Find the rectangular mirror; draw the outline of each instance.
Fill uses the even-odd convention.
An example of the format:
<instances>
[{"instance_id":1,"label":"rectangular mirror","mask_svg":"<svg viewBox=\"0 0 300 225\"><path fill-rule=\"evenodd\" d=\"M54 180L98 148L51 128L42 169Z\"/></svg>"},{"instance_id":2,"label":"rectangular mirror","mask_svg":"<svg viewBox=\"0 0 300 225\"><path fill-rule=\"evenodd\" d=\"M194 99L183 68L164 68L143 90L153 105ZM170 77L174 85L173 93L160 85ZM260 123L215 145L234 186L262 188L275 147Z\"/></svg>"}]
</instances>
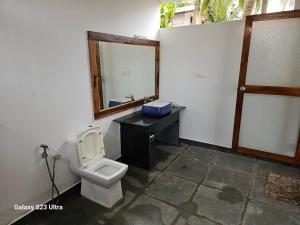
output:
<instances>
[{"instance_id":1,"label":"rectangular mirror","mask_svg":"<svg viewBox=\"0 0 300 225\"><path fill-rule=\"evenodd\" d=\"M144 103L145 99L158 99L159 91L159 42L147 39L133 38L89 31L88 35L91 78L95 119L96 119L140 105Z\"/></svg>"},{"instance_id":2,"label":"rectangular mirror","mask_svg":"<svg viewBox=\"0 0 300 225\"><path fill-rule=\"evenodd\" d=\"M148 46L141 46L125 44L104 42L99 42L100 54L101 75L102 87L103 108L106 109L118 105L132 101L155 95L155 48Z\"/></svg>"}]
</instances>

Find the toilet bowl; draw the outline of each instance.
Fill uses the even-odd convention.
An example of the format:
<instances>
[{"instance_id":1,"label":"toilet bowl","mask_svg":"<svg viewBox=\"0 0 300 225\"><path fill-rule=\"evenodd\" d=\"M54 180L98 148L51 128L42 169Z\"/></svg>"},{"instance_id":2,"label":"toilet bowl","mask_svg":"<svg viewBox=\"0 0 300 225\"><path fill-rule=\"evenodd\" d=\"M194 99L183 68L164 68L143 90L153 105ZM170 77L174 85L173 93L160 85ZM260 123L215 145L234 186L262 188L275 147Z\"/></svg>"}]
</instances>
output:
<instances>
[{"instance_id":1,"label":"toilet bowl","mask_svg":"<svg viewBox=\"0 0 300 225\"><path fill-rule=\"evenodd\" d=\"M70 158L70 169L76 174L81 177L81 195L110 209L116 202L122 198L121 178L127 173L128 165L105 158L105 151L101 131L99 127L93 127L82 132L76 136L76 148L70 151L69 150Z\"/></svg>"}]
</instances>

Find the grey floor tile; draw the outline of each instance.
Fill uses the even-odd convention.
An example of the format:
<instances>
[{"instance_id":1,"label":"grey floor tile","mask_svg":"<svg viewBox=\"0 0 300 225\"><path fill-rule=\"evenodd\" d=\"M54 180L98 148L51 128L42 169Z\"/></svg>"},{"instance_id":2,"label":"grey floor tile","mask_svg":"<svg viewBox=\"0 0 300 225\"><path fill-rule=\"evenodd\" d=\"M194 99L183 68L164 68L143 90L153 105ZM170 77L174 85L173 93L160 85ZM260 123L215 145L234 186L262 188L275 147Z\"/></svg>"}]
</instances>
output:
<instances>
[{"instance_id":1,"label":"grey floor tile","mask_svg":"<svg viewBox=\"0 0 300 225\"><path fill-rule=\"evenodd\" d=\"M188 201L191 196L195 190L197 185L197 184L191 181L171 175L165 174L163 174L159 176L159 177L155 179L154 183L149 186L145 191L147 194L151 196L165 201L171 204L179 206L181 204L186 201Z\"/></svg>"},{"instance_id":2,"label":"grey floor tile","mask_svg":"<svg viewBox=\"0 0 300 225\"><path fill-rule=\"evenodd\" d=\"M194 216L196 215L192 216L186 219L187 218L179 217L179 218L175 224L176 225L220 225L220 223L218 223L214 222L202 217L198 216Z\"/></svg>"},{"instance_id":3,"label":"grey floor tile","mask_svg":"<svg viewBox=\"0 0 300 225\"><path fill-rule=\"evenodd\" d=\"M256 177L253 183L253 184L250 195L250 199L258 200L278 207L283 209L284 210L288 209L289 211L293 211L297 213L300 213L300 207L286 202L277 200L272 198L269 198L265 196L265 189L267 182L267 177Z\"/></svg>"},{"instance_id":4,"label":"grey floor tile","mask_svg":"<svg viewBox=\"0 0 300 225\"><path fill-rule=\"evenodd\" d=\"M247 197L249 193L252 181L252 175L247 173L239 172L230 170L220 167L213 167L209 173L207 177L204 182L206 185L219 188L224 190L233 192L233 193Z\"/></svg>"},{"instance_id":5,"label":"grey floor tile","mask_svg":"<svg viewBox=\"0 0 300 225\"><path fill-rule=\"evenodd\" d=\"M197 146L191 146L182 154L185 158L186 157L194 159L197 159L205 161L212 163L214 163L216 159L217 155L218 152L214 150L203 147Z\"/></svg>"},{"instance_id":6,"label":"grey floor tile","mask_svg":"<svg viewBox=\"0 0 300 225\"><path fill-rule=\"evenodd\" d=\"M129 166L129 168L125 176L123 177L122 182L122 188L124 193L128 190L135 193L138 192L143 191L143 190L154 178L158 176L161 172L156 170L152 171L149 171L138 168L133 166Z\"/></svg>"},{"instance_id":7,"label":"grey floor tile","mask_svg":"<svg viewBox=\"0 0 300 225\"><path fill-rule=\"evenodd\" d=\"M101 225L105 225L109 224L109 222L101 219L97 219L96 222L96 224Z\"/></svg>"},{"instance_id":8,"label":"grey floor tile","mask_svg":"<svg viewBox=\"0 0 300 225\"><path fill-rule=\"evenodd\" d=\"M274 162L271 162L260 160L259 159L258 164L256 171L256 175L259 176L266 177L268 176L270 172L280 175L300 179L300 169L298 168L293 167L289 166Z\"/></svg>"},{"instance_id":9,"label":"grey floor tile","mask_svg":"<svg viewBox=\"0 0 300 225\"><path fill-rule=\"evenodd\" d=\"M252 202L249 202L246 211L242 225L299 225L300 223L300 215L295 213L281 210L279 208L275 207L272 205L256 201Z\"/></svg>"},{"instance_id":10,"label":"grey floor tile","mask_svg":"<svg viewBox=\"0 0 300 225\"><path fill-rule=\"evenodd\" d=\"M196 195L195 195L193 200L197 205L197 214L204 216L214 221L218 222L222 224L231 225L239 225L242 218L242 214L246 204L246 198L233 194L230 192L222 191L205 186L201 185L197 191Z\"/></svg>"},{"instance_id":11,"label":"grey floor tile","mask_svg":"<svg viewBox=\"0 0 300 225\"><path fill-rule=\"evenodd\" d=\"M111 220L107 225L165 225L162 218L162 213L159 207L152 205L147 204L145 205L139 205L131 209L127 209L123 211Z\"/></svg>"},{"instance_id":12,"label":"grey floor tile","mask_svg":"<svg viewBox=\"0 0 300 225\"><path fill-rule=\"evenodd\" d=\"M152 149L151 158L152 156L151 160L152 160L154 165L153 167L160 170L164 170L177 156L175 154L171 154L156 147L157 148Z\"/></svg>"},{"instance_id":13,"label":"grey floor tile","mask_svg":"<svg viewBox=\"0 0 300 225\"><path fill-rule=\"evenodd\" d=\"M217 160L216 165L234 170L237 170L245 172L252 173L255 167L256 161L255 159L246 157L241 155L234 154L221 152L218 152Z\"/></svg>"},{"instance_id":14,"label":"grey floor tile","mask_svg":"<svg viewBox=\"0 0 300 225\"><path fill-rule=\"evenodd\" d=\"M160 143L156 145L156 148L172 154L179 154L183 152L186 148L187 146L185 144L181 144L177 146L178 145L168 145Z\"/></svg>"},{"instance_id":15,"label":"grey floor tile","mask_svg":"<svg viewBox=\"0 0 300 225\"><path fill-rule=\"evenodd\" d=\"M186 218L186 219L194 215L196 215L197 205L197 204L193 202L190 199L189 201L182 203L178 208L180 212L181 217Z\"/></svg>"},{"instance_id":16,"label":"grey floor tile","mask_svg":"<svg viewBox=\"0 0 300 225\"><path fill-rule=\"evenodd\" d=\"M199 160L191 159L185 157L181 157L177 159L167 168L168 172L185 178L190 179L197 182L202 182L205 178L208 172L209 165Z\"/></svg>"},{"instance_id":17,"label":"grey floor tile","mask_svg":"<svg viewBox=\"0 0 300 225\"><path fill-rule=\"evenodd\" d=\"M131 191L126 191L122 200L117 203L113 208L108 211L109 212L104 213L104 217L109 219L113 218L116 214L117 213L123 208L129 204L133 200L136 195L135 194L130 192Z\"/></svg>"},{"instance_id":18,"label":"grey floor tile","mask_svg":"<svg viewBox=\"0 0 300 225\"><path fill-rule=\"evenodd\" d=\"M178 214L178 210L171 206L167 204L157 200L151 198L145 195L141 195L134 203L132 203L128 209L121 212L112 220L112 225L170 225L174 221Z\"/></svg>"},{"instance_id":19,"label":"grey floor tile","mask_svg":"<svg viewBox=\"0 0 300 225\"><path fill-rule=\"evenodd\" d=\"M181 146L186 148L190 146L190 145L186 143L180 142L180 144Z\"/></svg>"}]
</instances>

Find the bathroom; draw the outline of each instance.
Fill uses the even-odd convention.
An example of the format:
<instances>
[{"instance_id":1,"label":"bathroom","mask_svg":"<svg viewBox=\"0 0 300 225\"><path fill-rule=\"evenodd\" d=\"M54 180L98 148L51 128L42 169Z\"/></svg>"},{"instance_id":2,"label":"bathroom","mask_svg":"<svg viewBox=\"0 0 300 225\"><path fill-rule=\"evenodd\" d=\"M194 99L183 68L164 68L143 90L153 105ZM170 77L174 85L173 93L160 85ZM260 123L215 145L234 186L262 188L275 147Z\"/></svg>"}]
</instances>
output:
<instances>
[{"instance_id":1,"label":"bathroom","mask_svg":"<svg viewBox=\"0 0 300 225\"><path fill-rule=\"evenodd\" d=\"M196 25L164 29L160 29L160 0L91 0L87 1L73 0L47 0L43 1L31 0L22 1L12 0L0 0L0 69L1 73L0 92L0 172L2 181L0 187L0 224L119 224L134 224L131 218L136 218L136 224L193 224L276 224L275 215L279 215L277 224L300 224L299 206L284 202L278 207L289 210L269 210L258 216L262 209L253 205L254 199L246 198L240 201L241 196L237 193L237 204L228 204L228 214L233 206L238 208L240 217L238 221L216 215L216 210L210 209L209 199L206 210L200 207L191 199L196 198L200 191L200 184L194 176L181 181L183 175L173 176L183 170L171 166L179 158L187 159L183 162L192 167L196 161L194 173L205 177L212 170L217 172L208 187L215 186L220 176L226 176L212 166L206 167L201 159L206 158L230 167L233 163L240 171L238 175L248 177L250 167L257 172L257 167L261 168L259 179L251 173L252 187L244 188L247 179L232 184L241 186L247 196L251 193L265 199L260 195L263 172L271 166L277 174L300 179L298 166L258 156L227 153L235 156L227 160L224 154L232 148L243 41L245 24L245 20ZM128 189L123 192L124 199L111 209L104 208L80 195L81 179L69 169L69 154L70 143L79 132L86 130L89 126L100 127L105 147L105 157L115 161L122 158L120 124L113 120L141 110L141 105L124 110L95 119L91 80L91 75L87 31L91 31L123 36L133 38L135 35L160 42L159 77L159 99L187 107L180 112L180 131L179 136L183 142L176 146L161 146L169 154L162 156L161 169L143 170L133 167L128 169L121 187ZM27 210L15 210L19 206L43 205L51 200L51 183L40 144L48 145L49 164L52 171L53 156L59 155L55 169L55 182L61 194L60 200L56 206L63 206L63 210L36 210L31 213ZM155 182L166 183L178 182L172 179L178 178L184 188L174 192L179 202L168 203L157 196ZM148 211L154 210L152 216L136 205L144 205ZM295 9L300 9L300 1L295 0ZM275 202L267 199L261 203L267 205ZM213 196L216 189L211 188L209 194ZM288 216L292 217L289 221L281 223ZM299 110L299 103L292 109ZM122 213L128 216L122 218Z\"/></svg>"}]
</instances>

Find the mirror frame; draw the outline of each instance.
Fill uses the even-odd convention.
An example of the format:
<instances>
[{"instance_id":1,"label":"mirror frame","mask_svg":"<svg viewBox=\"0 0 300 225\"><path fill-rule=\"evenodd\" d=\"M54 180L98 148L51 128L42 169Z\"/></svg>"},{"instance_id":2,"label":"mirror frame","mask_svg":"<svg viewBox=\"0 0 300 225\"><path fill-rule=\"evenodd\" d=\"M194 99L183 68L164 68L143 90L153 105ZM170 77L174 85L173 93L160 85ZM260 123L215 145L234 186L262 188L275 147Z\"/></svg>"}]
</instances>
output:
<instances>
[{"instance_id":1,"label":"mirror frame","mask_svg":"<svg viewBox=\"0 0 300 225\"><path fill-rule=\"evenodd\" d=\"M123 111L132 108L142 105L144 103L144 99L140 99L109 108L105 109L103 107L103 98L101 72L100 58L99 43L100 41L105 42L119 43L135 45L147 46L151 46L155 47L155 94L152 96L145 96L148 98L155 99L159 99L159 78L160 56L160 42L153 40L129 37L109 34L97 32L87 31L88 39L88 43L90 66L91 83L93 102L94 114L94 118L97 119Z\"/></svg>"}]
</instances>

